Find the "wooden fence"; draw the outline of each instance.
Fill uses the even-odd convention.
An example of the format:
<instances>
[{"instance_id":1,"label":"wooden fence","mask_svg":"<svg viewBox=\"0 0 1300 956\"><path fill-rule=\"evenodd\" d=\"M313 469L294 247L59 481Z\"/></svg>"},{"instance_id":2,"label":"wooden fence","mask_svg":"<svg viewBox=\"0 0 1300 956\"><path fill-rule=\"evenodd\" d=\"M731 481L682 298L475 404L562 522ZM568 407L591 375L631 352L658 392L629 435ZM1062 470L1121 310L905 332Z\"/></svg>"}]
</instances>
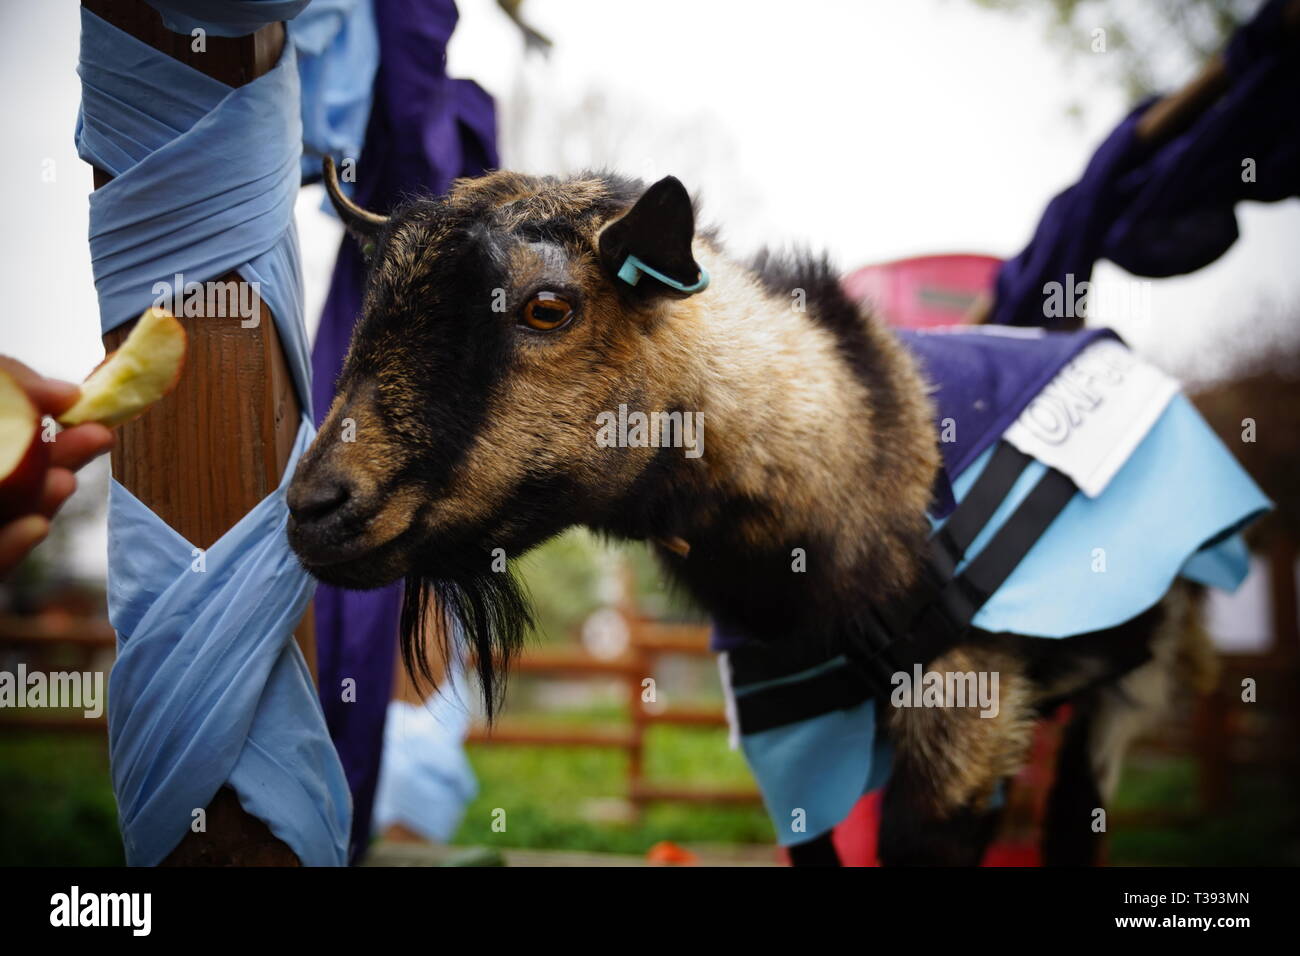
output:
<instances>
[{"instance_id":1,"label":"wooden fence","mask_svg":"<svg viewBox=\"0 0 1300 956\"><path fill-rule=\"evenodd\" d=\"M643 680L654 677L660 659L674 655L712 658L707 626L663 623L625 612L629 633L628 650L615 658L600 658L575 645L537 649L521 657L515 667L515 673L567 679L615 680L624 683L629 726L602 730L528 727L521 721L503 720L490 729L480 726L471 731L471 743L541 746L603 747L621 750L627 754L628 797L637 808L658 800L726 804L755 804L761 800L756 788L724 789L649 782L643 773L648 731L657 724L699 727L727 727L724 708L676 706L659 708L644 699Z\"/></svg>"}]
</instances>

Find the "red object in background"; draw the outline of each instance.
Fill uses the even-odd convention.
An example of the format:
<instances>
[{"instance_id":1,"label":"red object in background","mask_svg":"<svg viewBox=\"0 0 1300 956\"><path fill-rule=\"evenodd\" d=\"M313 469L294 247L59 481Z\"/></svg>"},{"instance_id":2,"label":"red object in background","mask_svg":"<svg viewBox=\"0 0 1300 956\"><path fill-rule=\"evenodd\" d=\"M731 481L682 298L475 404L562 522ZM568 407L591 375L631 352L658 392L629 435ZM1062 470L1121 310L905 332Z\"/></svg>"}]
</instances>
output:
<instances>
[{"instance_id":1,"label":"red object in background","mask_svg":"<svg viewBox=\"0 0 1300 956\"><path fill-rule=\"evenodd\" d=\"M670 841L660 841L652 846L647 852L646 859L652 863L671 865L694 865L698 860L697 856L692 852Z\"/></svg>"},{"instance_id":2,"label":"red object in background","mask_svg":"<svg viewBox=\"0 0 1300 956\"><path fill-rule=\"evenodd\" d=\"M964 324L973 308L984 297L992 296L995 279L1003 260L980 254L951 254L915 257L861 267L841 280L846 292L856 302L865 303L886 322L897 327L918 328ZM1036 832L1050 787L1059 720L1051 722L1057 726L1039 727L1029 764L1010 786L1008 815L1030 816ZM843 866L880 866L876 854L882 790L872 791L861 798L841 824L834 829L832 839ZM987 852L982 866L1037 866L1041 863L1037 841L1002 837ZM788 864L788 854L780 853Z\"/></svg>"},{"instance_id":3,"label":"red object in background","mask_svg":"<svg viewBox=\"0 0 1300 956\"><path fill-rule=\"evenodd\" d=\"M1002 260L991 256L976 254L947 254L915 257L862 267L843 278L844 289L855 302L868 302L876 313L891 325L907 328L921 328L965 323L972 308L983 297L992 296L995 279Z\"/></svg>"},{"instance_id":4,"label":"red object in background","mask_svg":"<svg viewBox=\"0 0 1300 956\"><path fill-rule=\"evenodd\" d=\"M980 299L992 297L1001 258L978 254L950 254L915 257L861 267L842 279L844 289L855 302L864 303L889 324L909 329L965 324ZM1037 727L1030 758L1024 770L1009 784L1003 831L986 852L982 867L1040 866L1039 834L1052 779L1060 732L1068 718L1068 706ZM832 839L843 866L880 866L876 853L882 792L875 789L861 798L845 820L833 830ZM783 850L780 857L788 863L788 855Z\"/></svg>"},{"instance_id":5,"label":"red object in background","mask_svg":"<svg viewBox=\"0 0 1300 956\"><path fill-rule=\"evenodd\" d=\"M1008 785L1006 795L1007 804L998 836L988 849L980 866L987 867L1036 867L1042 865L1040 852L1041 828L1052 783L1061 734L1069 719L1069 706L1063 706L1051 717L1039 723L1036 727L1029 760L1024 768ZM880 865L876 852L883 789L876 789L863 796L843 822L833 829L832 838L842 866L875 867ZM783 849L780 854L783 861L789 863L788 855Z\"/></svg>"}]
</instances>

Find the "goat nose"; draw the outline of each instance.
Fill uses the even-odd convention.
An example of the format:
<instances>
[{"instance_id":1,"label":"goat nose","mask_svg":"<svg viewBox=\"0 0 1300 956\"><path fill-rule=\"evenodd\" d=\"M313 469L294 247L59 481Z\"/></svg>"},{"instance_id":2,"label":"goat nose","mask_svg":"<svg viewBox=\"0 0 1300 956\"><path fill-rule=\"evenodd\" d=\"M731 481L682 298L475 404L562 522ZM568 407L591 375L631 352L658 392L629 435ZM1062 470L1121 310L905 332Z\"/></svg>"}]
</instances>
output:
<instances>
[{"instance_id":1,"label":"goat nose","mask_svg":"<svg viewBox=\"0 0 1300 956\"><path fill-rule=\"evenodd\" d=\"M345 505L351 497L351 488L345 481L335 476L324 476L308 482L292 482L286 500L289 510L294 519L301 523L317 522L327 517Z\"/></svg>"}]
</instances>

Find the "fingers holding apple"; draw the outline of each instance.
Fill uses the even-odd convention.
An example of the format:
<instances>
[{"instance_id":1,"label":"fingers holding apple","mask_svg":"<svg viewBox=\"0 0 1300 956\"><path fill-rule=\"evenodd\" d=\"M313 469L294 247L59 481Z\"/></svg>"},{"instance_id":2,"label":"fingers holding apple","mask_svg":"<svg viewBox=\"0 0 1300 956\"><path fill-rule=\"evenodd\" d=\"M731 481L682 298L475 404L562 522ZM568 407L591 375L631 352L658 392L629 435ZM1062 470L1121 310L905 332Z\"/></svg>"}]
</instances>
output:
<instances>
[{"instance_id":1,"label":"fingers holding apple","mask_svg":"<svg viewBox=\"0 0 1300 956\"><path fill-rule=\"evenodd\" d=\"M27 390L9 369L0 369L0 523L35 512L40 502L49 465L50 446L42 434L42 412Z\"/></svg>"},{"instance_id":2,"label":"fingers holding apple","mask_svg":"<svg viewBox=\"0 0 1300 956\"><path fill-rule=\"evenodd\" d=\"M112 448L115 442L115 437L113 431L101 424L93 422L62 429L50 444L50 465L52 469L65 469L76 472L90 461Z\"/></svg>"},{"instance_id":3,"label":"fingers holding apple","mask_svg":"<svg viewBox=\"0 0 1300 956\"><path fill-rule=\"evenodd\" d=\"M45 539L50 529L50 521L46 516L33 514L0 525L0 579L5 578L22 560L28 553Z\"/></svg>"},{"instance_id":4,"label":"fingers holding apple","mask_svg":"<svg viewBox=\"0 0 1300 956\"><path fill-rule=\"evenodd\" d=\"M52 466L46 473L36 513L51 519L77 488L77 481L74 472L66 468Z\"/></svg>"},{"instance_id":5,"label":"fingers holding apple","mask_svg":"<svg viewBox=\"0 0 1300 956\"><path fill-rule=\"evenodd\" d=\"M0 356L0 556L0 578L4 577L49 533L49 520L76 489L74 470L113 446L113 433L98 423L84 424L55 434L43 424L43 414L66 407L76 398L76 386L41 378L19 363Z\"/></svg>"},{"instance_id":6,"label":"fingers holding apple","mask_svg":"<svg viewBox=\"0 0 1300 956\"><path fill-rule=\"evenodd\" d=\"M99 455L111 449L114 439L111 430L97 423L89 423L55 432L52 425L44 424L44 415L61 411L73 404L80 393L75 385L43 378L14 360L0 356L0 523L28 514L43 514L49 518L75 489L74 472Z\"/></svg>"},{"instance_id":7,"label":"fingers holding apple","mask_svg":"<svg viewBox=\"0 0 1300 956\"><path fill-rule=\"evenodd\" d=\"M71 407L81 395L80 387L73 383L44 377L16 359L0 354L0 371L9 375L41 412L53 415L61 413Z\"/></svg>"},{"instance_id":8,"label":"fingers holding apple","mask_svg":"<svg viewBox=\"0 0 1300 956\"><path fill-rule=\"evenodd\" d=\"M114 438L110 429L133 419L173 389L181 374L186 353L186 336L179 322L166 310L146 310L121 347L109 355L81 386L44 378L16 360L0 355L0 578L12 567L6 552L24 554L48 533L48 520L76 488L73 472L112 447ZM47 413L66 427L57 434L42 424Z\"/></svg>"}]
</instances>

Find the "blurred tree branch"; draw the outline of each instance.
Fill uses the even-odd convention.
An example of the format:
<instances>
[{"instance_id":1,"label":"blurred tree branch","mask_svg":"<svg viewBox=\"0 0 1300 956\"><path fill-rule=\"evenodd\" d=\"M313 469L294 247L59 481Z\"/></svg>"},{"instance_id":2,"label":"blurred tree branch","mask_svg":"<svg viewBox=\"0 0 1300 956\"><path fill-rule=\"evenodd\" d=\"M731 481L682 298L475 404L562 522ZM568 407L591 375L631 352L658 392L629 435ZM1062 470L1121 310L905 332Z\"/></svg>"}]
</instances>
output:
<instances>
[{"instance_id":1,"label":"blurred tree branch","mask_svg":"<svg viewBox=\"0 0 1300 956\"><path fill-rule=\"evenodd\" d=\"M1233 31L1257 12L1262 0L972 0L976 5L990 10L1019 15L1047 13L1049 41L1074 55L1093 55L1093 30L1105 29L1106 54L1113 57L1116 79L1134 101L1183 83L1189 72L1219 51Z\"/></svg>"},{"instance_id":2,"label":"blurred tree branch","mask_svg":"<svg viewBox=\"0 0 1300 956\"><path fill-rule=\"evenodd\" d=\"M534 28L522 15L522 8L525 0L497 0L498 5L515 24L524 37L526 49L530 51L535 50L547 55L554 43L551 39Z\"/></svg>"}]
</instances>

